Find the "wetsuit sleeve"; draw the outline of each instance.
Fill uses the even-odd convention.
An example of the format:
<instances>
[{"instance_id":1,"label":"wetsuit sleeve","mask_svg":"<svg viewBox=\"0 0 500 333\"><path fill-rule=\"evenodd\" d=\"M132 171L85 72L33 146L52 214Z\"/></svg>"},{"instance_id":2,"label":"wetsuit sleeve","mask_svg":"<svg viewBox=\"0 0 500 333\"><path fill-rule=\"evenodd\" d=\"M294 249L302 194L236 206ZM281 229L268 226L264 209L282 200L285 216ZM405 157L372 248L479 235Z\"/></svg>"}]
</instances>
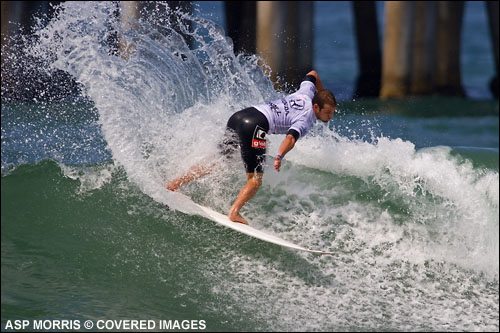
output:
<instances>
[{"instance_id":1,"label":"wetsuit sleeve","mask_svg":"<svg viewBox=\"0 0 500 333\"><path fill-rule=\"evenodd\" d=\"M309 81L313 83L314 84L316 84L316 77L315 77L312 75L306 75L303 79L302 81Z\"/></svg>"},{"instance_id":2,"label":"wetsuit sleeve","mask_svg":"<svg viewBox=\"0 0 500 333\"><path fill-rule=\"evenodd\" d=\"M300 133L297 130L293 129L289 129L287 133L287 135L289 134L293 136L296 142L300 137Z\"/></svg>"}]
</instances>

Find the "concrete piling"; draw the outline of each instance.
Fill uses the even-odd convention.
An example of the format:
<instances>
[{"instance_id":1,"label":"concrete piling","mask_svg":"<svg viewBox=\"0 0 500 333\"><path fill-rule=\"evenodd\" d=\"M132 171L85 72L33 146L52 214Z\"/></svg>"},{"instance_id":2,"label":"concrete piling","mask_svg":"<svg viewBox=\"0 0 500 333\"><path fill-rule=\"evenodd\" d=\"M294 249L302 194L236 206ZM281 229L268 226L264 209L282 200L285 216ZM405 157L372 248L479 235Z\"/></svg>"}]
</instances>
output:
<instances>
[{"instance_id":1,"label":"concrete piling","mask_svg":"<svg viewBox=\"0 0 500 333\"><path fill-rule=\"evenodd\" d=\"M381 55L379 37L379 33L375 1L353 1L353 7L359 68L359 74L357 79L354 97L378 97L380 93L381 81Z\"/></svg>"},{"instance_id":2,"label":"concrete piling","mask_svg":"<svg viewBox=\"0 0 500 333\"><path fill-rule=\"evenodd\" d=\"M382 83L380 95L381 99L394 98L402 98L408 95L409 89L412 58L412 54L411 50L413 38L414 26L414 11L415 3L412 1L395 1L393 2L386 2L385 14L386 18L384 35L382 67Z\"/></svg>"},{"instance_id":3,"label":"concrete piling","mask_svg":"<svg viewBox=\"0 0 500 333\"><path fill-rule=\"evenodd\" d=\"M287 1L259 1L257 4L257 54L260 55L271 69L271 79L279 89L288 89L286 85L296 88L297 83L301 80L304 74L312 68L313 62L313 37L312 33L313 15L313 3L306 1L291 2ZM298 17L300 11L300 21Z\"/></svg>"},{"instance_id":4,"label":"concrete piling","mask_svg":"<svg viewBox=\"0 0 500 333\"><path fill-rule=\"evenodd\" d=\"M466 96L461 81L460 58L460 48L461 32L464 6L464 2L460 1L437 1L437 8L436 46L436 67L435 71L436 77L436 86L435 91L440 94L444 95L459 96Z\"/></svg>"},{"instance_id":5,"label":"concrete piling","mask_svg":"<svg viewBox=\"0 0 500 333\"><path fill-rule=\"evenodd\" d=\"M226 32L233 42L234 50L235 53L254 54L256 53L256 23L257 1L225 1Z\"/></svg>"},{"instance_id":6,"label":"concrete piling","mask_svg":"<svg viewBox=\"0 0 500 333\"><path fill-rule=\"evenodd\" d=\"M424 95L433 93L435 88L435 70L436 64L435 60L436 48L436 31L437 5L436 1L416 1L415 12L415 21L413 47L413 60L411 76L410 95Z\"/></svg>"},{"instance_id":7,"label":"concrete piling","mask_svg":"<svg viewBox=\"0 0 500 333\"><path fill-rule=\"evenodd\" d=\"M498 77L499 67L499 1L487 1L486 3L489 25L492 44L493 54L495 61L495 66L496 72L495 76L491 79L490 84L490 90L494 97L498 99L499 89Z\"/></svg>"}]
</instances>

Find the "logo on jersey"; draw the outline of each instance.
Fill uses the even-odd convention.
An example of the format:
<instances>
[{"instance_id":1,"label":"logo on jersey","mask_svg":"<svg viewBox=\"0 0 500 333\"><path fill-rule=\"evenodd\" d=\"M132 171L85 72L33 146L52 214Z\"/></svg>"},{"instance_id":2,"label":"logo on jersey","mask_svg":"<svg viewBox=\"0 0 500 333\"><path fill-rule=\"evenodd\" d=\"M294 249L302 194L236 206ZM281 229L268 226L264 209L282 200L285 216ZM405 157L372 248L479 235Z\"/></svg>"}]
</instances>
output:
<instances>
[{"instance_id":1,"label":"logo on jersey","mask_svg":"<svg viewBox=\"0 0 500 333\"><path fill-rule=\"evenodd\" d=\"M267 103L270 108L272 112L277 112L279 111L279 107L273 103L271 102L267 102Z\"/></svg>"},{"instance_id":2,"label":"logo on jersey","mask_svg":"<svg viewBox=\"0 0 500 333\"><path fill-rule=\"evenodd\" d=\"M305 105L305 101L302 99L291 99L290 102L290 106L295 109L298 110L303 110Z\"/></svg>"},{"instance_id":3,"label":"logo on jersey","mask_svg":"<svg viewBox=\"0 0 500 333\"><path fill-rule=\"evenodd\" d=\"M285 113L285 116L288 116L289 112L289 107L286 99L284 98L281 99L281 100L283 104ZM282 113L278 112L278 116L280 116L280 114Z\"/></svg>"},{"instance_id":4,"label":"logo on jersey","mask_svg":"<svg viewBox=\"0 0 500 333\"><path fill-rule=\"evenodd\" d=\"M255 148L260 148L265 149L266 147L266 138L265 140L266 133L263 128L259 127L261 126L256 126L252 139L252 147Z\"/></svg>"}]
</instances>

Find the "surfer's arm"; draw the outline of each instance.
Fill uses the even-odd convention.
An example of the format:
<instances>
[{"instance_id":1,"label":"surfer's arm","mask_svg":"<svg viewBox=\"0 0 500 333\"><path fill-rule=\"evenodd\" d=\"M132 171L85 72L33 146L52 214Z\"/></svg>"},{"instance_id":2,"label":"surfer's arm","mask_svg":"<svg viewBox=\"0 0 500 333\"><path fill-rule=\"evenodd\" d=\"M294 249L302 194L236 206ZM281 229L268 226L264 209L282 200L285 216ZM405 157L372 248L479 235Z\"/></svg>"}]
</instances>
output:
<instances>
[{"instance_id":1,"label":"surfer's arm","mask_svg":"<svg viewBox=\"0 0 500 333\"><path fill-rule=\"evenodd\" d=\"M324 90L324 87L321 80L320 79L318 74L314 69L306 74L307 75L305 76L310 75L316 78L315 87L318 92L319 91Z\"/></svg>"},{"instance_id":2,"label":"surfer's arm","mask_svg":"<svg viewBox=\"0 0 500 333\"><path fill-rule=\"evenodd\" d=\"M284 157L294 146L296 141L295 137L291 134L287 134L287 135L283 141L280 146L277 154L275 158L274 165L275 168L279 173L281 165L281 161Z\"/></svg>"}]
</instances>

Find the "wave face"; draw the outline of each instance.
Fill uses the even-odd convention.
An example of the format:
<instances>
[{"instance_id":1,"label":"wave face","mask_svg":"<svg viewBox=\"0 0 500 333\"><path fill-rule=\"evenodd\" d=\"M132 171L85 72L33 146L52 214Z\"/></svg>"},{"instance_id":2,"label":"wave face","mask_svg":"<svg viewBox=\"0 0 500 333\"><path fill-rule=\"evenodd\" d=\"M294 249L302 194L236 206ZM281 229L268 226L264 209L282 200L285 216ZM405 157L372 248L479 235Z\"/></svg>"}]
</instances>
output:
<instances>
[{"instance_id":1,"label":"wave face","mask_svg":"<svg viewBox=\"0 0 500 333\"><path fill-rule=\"evenodd\" d=\"M363 115L338 115L328 127L317 123L309 136L301 139L286 159L280 174L267 167L261 190L245 207L243 213L255 227L306 247L333 250L334 256L314 256L285 249L226 230L199 216L162 187L165 182L185 172L193 164L213 161L228 118L236 110L282 96L274 90L257 56L235 56L230 41L218 25L193 15L172 12L163 2L154 3L151 14L126 25L115 18L118 7L112 2L67 2L60 5L58 17L36 31L37 42L27 51L45 63L48 71L67 71L81 86L86 102L54 103L34 115L25 105L10 103L2 109L2 319L47 317L47 313L69 318L80 318L205 319L209 330L336 330L498 330L499 195L498 148L440 145L421 146L409 140L383 135L386 131ZM218 172L183 187L182 191L201 204L226 213L245 180L242 162L237 158L223 163ZM118 36L127 54L118 57L108 41ZM283 137L271 134L269 153L276 151ZM461 126L436 118L432 125Z\"/></svg>"}]
</instances>

